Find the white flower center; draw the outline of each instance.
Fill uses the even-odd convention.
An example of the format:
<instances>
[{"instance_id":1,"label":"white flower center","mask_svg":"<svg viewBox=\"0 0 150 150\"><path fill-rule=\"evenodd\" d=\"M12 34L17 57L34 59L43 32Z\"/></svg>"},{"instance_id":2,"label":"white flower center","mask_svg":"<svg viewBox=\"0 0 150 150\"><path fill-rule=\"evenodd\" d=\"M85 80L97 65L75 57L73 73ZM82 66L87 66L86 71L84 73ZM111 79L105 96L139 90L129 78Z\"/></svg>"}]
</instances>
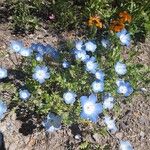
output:
<instances>
[{"instance_id":1,"label":"white flower center","mask_svg":"<svg viewBox=\"0 0 150 150\"><path fill-rule=\"evenodd\" d=\"M5 76L5 72L4 71L0 71L0 77L4 77Z\"/></svg>"},{"instance_id":2,"label":"white flower center","mask_svg":"<svg viewBox=\"0 0 150 150\"><path fill-rule=\"evenodd\" d=\"M40 70L36 72L37 78L42 79L44 78L45 74L46 73L42 70Z\"/></svg>"},{"instance_id":3,"label":"white flower center","mask_svg":"<svg viewBox=\"0 0 150 150\"><path fill-rule=\"evenodd\" d=\"M120 36L120 40L122 43L126 43L127 39L127 36L123 34L123 35Z\"/></svg>"},{"instance_id":4,"label":"white flower center","mask_svg":"<svg viewBox=\"0 0 150 150\"><path fill-rule=\"evenodd\" d=\"M125 94L128 90L126 86L120 86L119 89L121 93Z\"/></svg>"},{"instance_id":5,"label":"white flower center","mask_svg":"<svg viewBox=\"0 0 150 150\"><path fill-rule=\"evenodd\" d=\"M88 63L86 64L88 69L91 70L92 70L94 66L93 62L89 61L90 62L86 62Z\"/></svg>"},{"instance_id":6,"label":"white flower center","mask_svg":"<svg viewBox=\"0 0 150 150\"><path fill-rule=\"evenodd\" d=\"M27 98L28 96L26 92L24 92L21 94L22 98Z\"/></svg>"},{"instance_id":7,"label":"white flower center","mask_svg":"<svg viewBox=\"0 0 150 150\"><path fill-rule=\"evenodd\" d=\"M72 100L73 98L73 97L72 93L68 93L65 95L65 99L68 101Z\"/></svg>"},{"instance_id":8,"label":"white flower center","mask_svg":"<svg viewBox=\"0 0 150 150\"><path fill-rule=\"evenodd\" d=\"M20 46L18 45L14 45L14 48L13 46L14 50L19 51L20 50Z\"/></svg>"},{"instance_id":9,"label":"white flower center","mask_svg":"<svg viewBox=\"0 0 150 150\"><path fill-rule=\"evenodd\" d=\"M90 102L86 102L84 106L83 107L85 113L89 115L93 113L95 111L95 107L94 103Z\"/></svg>"},{"instance_id":10,"label":"white flower center","mask_svg":"<svg viewBox=\"0 0 150 150\"><path fill-rule=\"evenodd\" d=\"M93 88L97 90L101 88L101 84L99 83L95 83L93 87Z\"/></svg>"}]
</instances>

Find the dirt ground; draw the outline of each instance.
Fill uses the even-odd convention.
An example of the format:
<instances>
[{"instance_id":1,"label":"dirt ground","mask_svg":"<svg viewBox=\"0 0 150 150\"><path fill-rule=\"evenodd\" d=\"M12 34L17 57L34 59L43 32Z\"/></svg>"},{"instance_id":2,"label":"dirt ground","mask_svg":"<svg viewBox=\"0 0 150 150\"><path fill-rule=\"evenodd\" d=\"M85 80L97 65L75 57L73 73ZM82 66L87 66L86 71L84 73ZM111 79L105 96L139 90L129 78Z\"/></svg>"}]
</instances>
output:
<instances>
[{"instance_id":1,"label":"dirt ground","mask_svg":"<svg viewBox=\"0 0 150 150\"><path fill-rule=\"evenodd\" d=\"M78 150L81 142L86 141L94 144L92 145L99 145L103 148L107 146L107 150L118 150L118 143L117 139L129 140L133 145L135 150L146 150L150 149L150 98L148 97L148 93L150 89L147 84L144 92L140 92L132 97L131 103L121 103L121 117L117 120L117 124L119 131L115 135L107 134L105 137L97 133L93 134L90 133L84 134L83 128L79 125L73 125L70 127L64 127L60 130L54 133L48 134L42 129L40 124L38 124L38 121L33 112L27 112L25 108L14 107L9 111L4 119L0 123L0 132L2 132L4 137L4 142L6 150L69 150ZM49 33L45 30L36 31L36 33L31 35L23 36L25 37L12 35L10 29L9 31L10 26L5 24L0 26L0 65L9 69L15 68L15 65L18 65L20 58L14 54L10 56L7 50L7 45L10 40L17 39L22 39L26 44L30 44L32 42L45 42L57 47L61 41L69 39L75 39L80 37L73 32L67 33L62 33L61 35L57 35L53 33ZM136 49L142 53L136 58L141 64L146 64L150 65L150 43L148 40L144 43L139 45L140 48ZM0 98L11 100L8 93L0 87ZM79 138L75 138L77 134L82 136ZM93 127L87 126L88 130ZM13 112L17 109L18 113ZM89 150L93 150L91 147Z\"/></svg>"}]
</instances>

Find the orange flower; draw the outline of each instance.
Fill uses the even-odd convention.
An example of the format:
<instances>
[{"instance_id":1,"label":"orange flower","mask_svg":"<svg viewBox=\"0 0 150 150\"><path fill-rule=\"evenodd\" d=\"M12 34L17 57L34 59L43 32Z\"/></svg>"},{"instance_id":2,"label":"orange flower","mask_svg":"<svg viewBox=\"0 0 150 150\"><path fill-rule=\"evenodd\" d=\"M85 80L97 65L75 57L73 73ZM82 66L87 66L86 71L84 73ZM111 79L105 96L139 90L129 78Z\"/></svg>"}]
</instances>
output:
<instances>
[{"instance_id":1,"label":"orange flower","mask_svg":"<svg viewBox=\"0 0 150 150\"><path fill-rule=\"evenodd\" d=\"M126 11L121 12L119 14L120 20L122 23L129 22L130 23L132 18L130 14Z\"/></svg>"},{"instance_id":2,"label":"orange flower","mask_svg":"<svg viewBox=\"0 0 150 150\"><path fill-rule=\"evenodd\" d=\"M110 26L110 30L117 32L120 32L125 26L119 19L117 20L112 20Z\"/></svg>"},{"instance_id":3,"label":"orange flower","mask_svg":"<svg viewBox=\"0 0 150 150\"><path fill-rule=\"evenodd\" d=\"M97 16L93 16L95 17L90 17L88 21L88 26L90 26L90 27L94 25L99 28L102 28L102 23L99 17Z\"/></svg>"}]
</instances>

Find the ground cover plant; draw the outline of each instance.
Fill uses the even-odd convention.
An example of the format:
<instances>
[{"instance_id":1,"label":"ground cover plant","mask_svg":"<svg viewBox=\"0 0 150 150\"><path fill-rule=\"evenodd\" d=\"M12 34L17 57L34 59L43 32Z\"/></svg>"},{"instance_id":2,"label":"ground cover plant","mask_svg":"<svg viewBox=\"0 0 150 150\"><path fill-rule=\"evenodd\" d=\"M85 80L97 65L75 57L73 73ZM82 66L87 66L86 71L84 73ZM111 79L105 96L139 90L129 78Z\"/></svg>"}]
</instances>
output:
<instances>
[{"instance_id":1,"label":"ground cover plant","mask_svg":"<svg viewBox=\"0 0 150 150\"><path fill-rule=\"evenodd\" d=\"M142 90L141 88L148 82L148 78L145 76L149 69L147 65L133 64L133 56L138 55L134 49L138 34L140 38L146 35L148 27L149 16L148 7L148 1L145 1L145 5L142 7L140 2L136 1L122 3L117 1L109 1L111 2L97 0L95 1L86 1L82 2L78 1L58 1L54 2L44 1L30 1L30 3L26 3L26 1L16 1L12 8L15 12L13 18L14 27L22 30L35 29L38 24L36 16L41 11L46 4L46 11L51 10L52 12L50 17L48 12L43 12L48 14L51 24L61 30L70 26L77 27L84 25L85 38L72 41L66 41L66 46L59 49L57 49L47 43L33 43L30 45L26 46L24 42L19 39L10 41L8 48L9 52L22 56L22 62L17 68L21 73L23 77L20 79L19 83L16 87L16 92L13 97L12 101L19 105L25 106L40 115L43 121L41 123L46 132L53 132L59 130L64 126L74 124L92 124L96 132L101 129L108 133L113 134L119 130L115 123L120 114L119 106L123 101L130 102L131 96ZM2 82L10 79L10 73L6 68L0 67L0 79ZM120 149L124 150L133 149L133 147L129 141L119 140ZM0 104L0 119L4 119L4 115L7 111L7 106L1 99ZM91 145L85 141L80 147L82 149L92 149ZM125 59L121 53L126 49L128 49L129 57ZM103 122L106 126L106 127L99 126L99 122ZM38 12L33 18L34 11L36 8ZM59 8L62 13L58 16L57 11ZM141 10L142 14L138 16L139 9ZM85 16L84 24L80 23ZM119 5L123 7L121 9L117 9ZM82 10L80 15L77 10ZM64 10L67 6L68 10ZM142 17L147 15L147 18ZM84 4L84 7L80 7Z\"/></svg>"}]
</instances>

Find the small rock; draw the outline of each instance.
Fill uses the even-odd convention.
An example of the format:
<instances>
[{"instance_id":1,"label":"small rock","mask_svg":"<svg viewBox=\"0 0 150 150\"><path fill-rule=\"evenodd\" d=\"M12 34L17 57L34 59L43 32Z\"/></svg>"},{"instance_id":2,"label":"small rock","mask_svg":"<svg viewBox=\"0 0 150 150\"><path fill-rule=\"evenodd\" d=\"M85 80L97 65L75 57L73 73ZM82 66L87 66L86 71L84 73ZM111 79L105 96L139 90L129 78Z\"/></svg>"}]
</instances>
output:
<instances>
[{"instance_id":1,"label":"small rock","mask_svg":"<svg viewBox=\"0 0 150 150\"><path fill-rule=\"evenodd\" d=\"M96 132L93 136L94 140L98 143L100 143L101 139L99 134L97 133Z\"/></svg>"},{"instance_id":2,"label":"small rock","mask_svg":"<svg viewBox=\"0 0 150 150\"><path fill-rule=\"evenodd\" d=\"M123 133L122 132L118 132L115 134L116 138L119 138L117 139L121 140L123 136Z\"/></svg>"},{"instance_id":3,"label":"small rock","mask_svg":"<svg viewBox=\"0 0 150 150\"><path fill-rule=\"evenodd\" d=\"M145 135L145 134L142 130L140 133L141 138L143 139Z\"/></svg>"},{"instance_id":4,"label":"small rock","mask_svg":"<svg viewBox=\"0 0 150 150\"><path fill-rule=\"evenodd\" d=\"M32 147L34 145L35 145L36 142L35 139L32 138L29 142L28 145Z\"/></svg>"},{"instance_id":5,"label":"small rock","mask_svg":"<svg viewBox=\"0 0 150 150\"><path fill-rule=\"evenodd\" d=\"M75 134L75 139L78 140L82 139L81 138L81 135L77 134L76 136Z\"/></svg>"}]
</instances>

